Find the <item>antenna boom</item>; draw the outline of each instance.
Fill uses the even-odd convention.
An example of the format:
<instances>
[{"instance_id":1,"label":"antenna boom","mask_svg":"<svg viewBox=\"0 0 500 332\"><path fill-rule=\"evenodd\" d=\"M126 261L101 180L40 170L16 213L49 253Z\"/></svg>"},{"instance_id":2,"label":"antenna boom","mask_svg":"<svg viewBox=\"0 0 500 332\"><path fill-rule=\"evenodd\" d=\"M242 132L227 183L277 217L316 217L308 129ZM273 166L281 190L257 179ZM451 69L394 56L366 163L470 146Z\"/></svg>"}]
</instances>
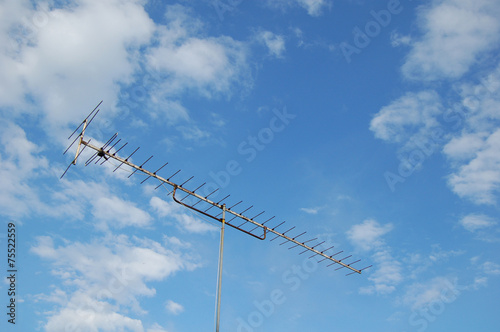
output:
<instances>
[{"instance_id":1,"label":"antenna boom","mask_svg":"<svg viewBox=\"0 0 500 332\"><path fill-rule=\"evenodd\" d=\"M138 171L147 175L147 178L152 177L158 180L164 184L170 185L173 189L173 197L176 202L211 218L223 222L222 218L218 218L194 207L179 200L175 195L177 191L182 191L188 195L220 209L234 216L252 224L263 229L263 236L261 237L254 234L227 222L225 224L261 240L266 239L267 233L271 233L286 240L285 243L292 242L295 246L299 246L314 253L312 257L318 255L322 256L324 260L330 260L334 264L338 264L352 271L351 273L356 273L361 274L362 269L357 269L343 262L334 258L324 253L327 250L321 251L315 249L315 246L309 246L304 243L312 241L310 240L301 242L296 239L300 236L291 237L285 234L290 230L282 233L274 229L277 227L270 228L252 219L225 207L225 205L213 201L195 192L185 188L157 174L159 170L152 172L129 161L130 156L125 159L116 155L116 152L112 153L90 143L90 141L84 141L82 132L80 144L95 150L99 156L106 156L119 162L120 166L124 164L134 169L134 173ZM74 161L76 162L76 157Z\"/></svg>"}]
</instances>

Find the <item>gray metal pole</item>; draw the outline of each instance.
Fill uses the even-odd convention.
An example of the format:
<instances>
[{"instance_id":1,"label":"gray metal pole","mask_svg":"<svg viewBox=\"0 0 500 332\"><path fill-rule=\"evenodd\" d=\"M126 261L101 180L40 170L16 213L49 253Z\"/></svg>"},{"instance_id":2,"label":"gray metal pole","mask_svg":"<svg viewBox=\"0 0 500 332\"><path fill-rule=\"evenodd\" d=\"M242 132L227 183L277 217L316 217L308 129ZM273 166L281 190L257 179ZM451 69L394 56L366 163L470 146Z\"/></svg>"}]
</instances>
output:
<instances>
[{"instance_id":1,"label":"gray metal pole","mask_svg":"<svg viewBox=\"0 0 500 332\"><path fill-rule=\"evenodd\" d=\"M216 327L214 331L219 332L220 322L220 315L221 293L221 287L223 267L223 256L224 242L225 220L225 216L226 206L227 205L223 204L222 215L222 219L220 239L219 258L218 274L217 293L216 316Z\"/></svg>"}]
</instances>

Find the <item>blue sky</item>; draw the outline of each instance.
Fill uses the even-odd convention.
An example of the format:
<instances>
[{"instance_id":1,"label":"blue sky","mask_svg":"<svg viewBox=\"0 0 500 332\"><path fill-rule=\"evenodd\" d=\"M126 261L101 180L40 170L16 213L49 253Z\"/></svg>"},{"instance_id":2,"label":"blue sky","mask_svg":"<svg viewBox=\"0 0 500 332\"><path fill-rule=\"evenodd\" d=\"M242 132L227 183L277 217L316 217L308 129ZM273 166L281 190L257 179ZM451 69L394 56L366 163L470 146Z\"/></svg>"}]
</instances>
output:
<instances>
[{"instance_id":1,"label":"blue sky","mask_svg":"<svg viewBox=\"0 0 500 332\"><path fill-rule=\"evenodd\" d=\"M154 155L147 165L152 171L169 162L159 173L167 177L182 168L173 179L182 182L192 176L190 190L203 183L220 189L213 199L230 194L228 205L243 200L240 211L253 204L249 218L265 210L258 222L276 216L269 224L275 226L283 220L307 236L361 260L356 267L373 266L361 275L349 275L277 242L259 241L230 228L226 232L221 321L222 331L497 331L500 266L499 190L500 186L500 2L493 0L366 1L362 0L205 0L201 1L89 0L41 1L7 0L0 2L0 190L2 274L7 276L5 241L9 222L15 223L17 232L16 326L8 323L5 313L0 323L2 331L117 331L172 332L213 330L219 237L218 225L176 204L158 184L137 174L130 178L125 166L115 173L113 164L84 166L91 151L86 151L63 179L59 179L75 152L62 156L69 134L102 99L101 111L85 134L97 144L106 142L115 132L128 146L121 151L124 158L138 146L142 147L131 159L139 164ZM8 304L9 281L5 277L0 288L2 305Z\"/></svg>"}]
</instances>

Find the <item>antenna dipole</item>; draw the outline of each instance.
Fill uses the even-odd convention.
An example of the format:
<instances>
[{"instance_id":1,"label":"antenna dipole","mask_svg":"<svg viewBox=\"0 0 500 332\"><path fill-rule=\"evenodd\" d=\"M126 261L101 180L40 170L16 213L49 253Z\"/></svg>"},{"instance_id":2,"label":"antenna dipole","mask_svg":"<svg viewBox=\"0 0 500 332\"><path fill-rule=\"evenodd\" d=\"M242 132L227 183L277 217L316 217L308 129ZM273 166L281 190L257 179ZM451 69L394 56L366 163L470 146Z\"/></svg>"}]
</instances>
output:
<instances>
[{"instance_id":1,"label":"antenna dipole","mask_svg":"<svg viewBox=\"0 0 500 332\"><path fill-rule=\"evenodd\" d=\"M130 159L140 148L136 148L126 159L117 154L129 143L124 143L120 148L114 149L122 139L116 141L118 134L114 134L103 146L97 146L91 143L91 139L85 140L84 136L86 130L99 111L98 107L102 104L102 100L71 135L69 139L82 127L81 131L64 153L66 153L73 144L78 141L75 157L63 173L61 179L71 166L76 164L78 158L87 147L95 151L85 163L86 167L93 162L97 163L103 159L101 165L110 160L114 160L119 163L113 171L114 172L125 165L133 170L128 177L140 172L147 177L142 180L141 184L152 178L158 180L159 184L155 189L165 185L175 202L200 214L220 222L221 227L216 312L216 331L219 331L220 307L220 292L221 288L224 228L227 225L259 240L265 240L269 234L275 235L270 241L280 238L284 240L280 245L289 244L293 245L287 249L299 247L305 248L299 255L309 251L312 255L308 259L318 256L318 263L326 260L331 262L326 266L338 265L336 270L345 268L351 271L345 275L361 274L363 270L371 267L371 265L360 269L351 266L361 260L356 260L349 263L345 262L351 255L338 259L335 257L344 251L341 251L331 255L327 252L335 246L322 250L317 249L326 241L315 243L318 239L299 240L307 231L294 236L289 234L295 230L295 225L283 232L276 229L284 225L284 221L273 227L269 227L267 223L274 219L274 216L263 222L255 220L266 211L261 212L252 217L248 217L243 214L253 208L253 205L238 213L234 209L243 202L238 202L228 207L222 202L231 196L228 195L218 201L214 201L208 198L218 192L217 188L205 196L196 192L206 185L205 182L193 190L187 189L186 184L194 178L192 176L180 184L171 180L180 170L166 178L157 173L169 164L167 162L153 172L143 167L154 156L150 157L140 165L133 163ZM185 202L189 196L197 201L193 204ZM217 215L208 212L213 208L221 210ZM254 226L251 230L245 229L243 226L248 224ZM207 208L195 207L200 203L206 204ZM240 225L232 221L236 219L243 221ZM253 232L258 229L262 230L261 235ZM232 215L232 219L226 220L227 215ZM181 198L178 194L186 194Z\"/></svg>"}]
</instances>

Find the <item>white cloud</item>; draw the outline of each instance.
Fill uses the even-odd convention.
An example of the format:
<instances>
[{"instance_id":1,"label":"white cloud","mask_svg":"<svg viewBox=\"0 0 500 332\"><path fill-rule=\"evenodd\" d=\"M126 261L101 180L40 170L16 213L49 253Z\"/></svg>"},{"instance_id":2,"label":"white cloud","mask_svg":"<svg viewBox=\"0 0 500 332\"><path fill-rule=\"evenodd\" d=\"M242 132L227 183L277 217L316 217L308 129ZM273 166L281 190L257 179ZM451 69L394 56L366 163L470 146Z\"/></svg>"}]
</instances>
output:
<instances>
[{"instance_id":1,"label":"white cloud","mask_svg":"<svg viewBox=\"0 0 500 332\"><path fill-rule=\"evenodd\" d=\"M289 7L293 7L297 6L302 8L306 10L309 15L315 17L322 15L325 9L328 9L332 7L331 1L325 0L291 0L293 1L287 0L267 0L268 5L275 8L279 8L283 10Z\"/></svg>"},{"instance_id":2,"label":"white cloud","mask_svg":"<svg viewBox=\"0 0 500 332\"><path fill-rule=\"evenodd\" d=\"M285 51L285 42L283 36L275 34L269 31L259 31L256 36L257 41L264 44L269 50L269 54L277 58L282 58Z\"/></svg>"},{"instance_id":3,"label":"white cloud","mask_svg":"<svg viewBox=\"0 0 500 332\"><path fill-rule=\"evenodd\" d=\"M500 173L499 169L500 161L499 153L500 149L500 114L498 110L500 106L500 66L497 66L491 73L482 78L479 84L462 84L456 87L460 92L459 112L460 116L452 119L456 125L463 125L463 130L449 141L442 151L452 163L453 171L448 179L448 183L453 191L460 196L468 199L478 204L495 204L500 185Z\"/></svg>"},{"instance_id":4,"label":"white cloud","mask_svg":"<svg viewBox=\"0 0 500 332\"><path fill-rule=\"evenodd\" d=\"M166 310L170 313L174 315L178 315L184 311L184 307L182 305L171 300L168 300L165 306Z\"/></svg>"},{"instance_id":5,"label":"white cloud","mask_svg":"<svg viewBox=\"0 0 500 332\"><path fill-rule=\"evenodd\" d=\"M211 136L210 132L205 131L201 129L194 125L191 126L179 126L178 125L177 130L181 132L182 137L187 140L196 141L206 141Z\"/></svg>"},{"instance_id":6,"label":"white cloud","mask_svg":"<svg viewBox=\"0 0 500 332\"><path fill-rule=\"evenodd\" d=\"M184 212L187 212L186 208L179 204L173 201L169 202L163 200L157 197L152 197L150 201L150 205L159 217L170 217L176 220L176 226L180 228L189 232L196 233L202 233L209 232L218 230L213 225L203 221L201 221L194 217Z\"/></svg>"},{"instance_id":7,"label":"white cloud","mask_svg":"<svg viewBox=\"0 0 500 332\"><path fill-rule=\"evenodd\" d=\"M459 224L463 226L464 228L470 232L475 232L482 229L489 228L497 224L489 217L485 215L479 214L471 214L462 218L459 222Z\"/></svg>"},{"instance_id":8,"label":"white cloud","mask_svg":"<svg viewBox=\"0 0 500 332\"><path fill-rule=\"evenodd\" d=\"M418 310L437 302L446 303L451 303L459 296L461 291L460 286L457 285L457 280L444 277L436 277L425 283L415 283L409 286L407 291L402 299L403 303L409 306L414 310Z\"/></svg>"},{"instance_id":9,"label":"white cloud","mask_svg":"<svg viewBox=\"0 0 500 332\"><path fill-rule=\"evenodd\" d=\"M1 1L0 6L0 68L3 78L0 83L0 106L6 105L16 107L21 105L24 98L24 90L23 83L19 76L20 67L19 56L20 48L15 39L11 37L13 27L19 25L21 17L30 18L31 11L28 1ZM24 33L33 33L31 30Z\"/></svg>"},{"instance_id":10,"label":"white cloud","mask_svg":"<svg viewBox=\"0 0 500 332\"><path fill-rule=\"evenodd\" d=\"M83 218L88 209L97 222L95 226L102 230L106 230L110 228L137 227L148 227L151 223L151 217L149 213L138 207L136 203L121 198L112 192L111 188L106 183L87 182L79 180L72 181L65 178L61 181L62 187L53 198L58 205L60 210L65 212L69 216L78 220Z\"/></svg>"},{"instance_id":11,"label":"white cloud","mask_svg":"<svg viewBox=\"0 0 500 332\"><path fill-rule=\"evenodd\" d=\"M459 167L458 170L449 177L449 184L454 192L461 197L467 198L477 204L495 204L497 195L500 188L500 128L484 140L482 148L475 152L475 157L467 163Z\"/></svg>"},{"instance_id":12,"label":"white cloud","mask_svg":"<svg viewBox=\"0 0 500 332\"><path fill-rule=\"evenodd\" d=\"M368 278L373 284L369 286L361 287L359 291L362 294L377 294L381 295L391 293L395 291L398 284L402 282L403 278L401 264L398 260L393 257L391 250L386 244L382 237L393 229L393 225L389 224L381 225L374 220L369 219L360 224L352 226L347 235L352 244L361 249L367 251L373 250L372 258L374 263L374 271Z\"/></svg>"},{"instance_id":13,"label":"white cloud","mask_svg":"<svg viewBox=\"0 0 500 332\"><path fill-rule=\"evenodd\" d=\"M44 112L43 122L57 128L82 117L88 112L88 100L97 100L106 99L108 105L115 105L120 83L131 82L133 73L137 69L133 54L139 46L148 43L154 30L154 23L145 12L141 1L131 0L127 1L113 0L108 1L82 0L65 7L57 8L39 4L34 9L28 1L21 1L25 9L17 13L4 12L5 4L0 12L13 17L8 19L10 26L4 26L1 33L8 34L9 42L2 43L3 53L11 54L0 63L9 64L12 79L7 85L1 83L0 91L9 91L10 98L1 99L0 106L7 107L23 104L22 109L30 109L30 103L24 103L24 97L28 96L40 105L36 110ZM5 51L13 42L16 49L15 53Z\"/></svg>"},{"instance_id":14,"label":"white cloud","mask_svg":"<svg viewBox=\"0 0 500 332\"><path fill-rule=\"evenodd\" d=\"M372 257L375 264L375 271L368 278L373 284L373 285L360 288L359 292L362 294L378 294L380 295L389 294L395 291L397 285L401 283L404 279L402 273L401 263L395 259L387 248L383 249L378 249Z\"/></svg>"},{"instance_id":15,"label":"white cloud","mask_svg":"<svg viewBox=\"0 0 500 332\"><path fill-rule=\"evenodd\" d=\"M471 134L491 133L497 129L500 119L500 113L497 111L500 106L500 63L488 74L482 77L479 83L464 83L456 86L456 89L460 91L461 100L459 105L465 119L465 129L464 134Z\"/></svg>"},{"instance_id":16,"label":"white cloud","mask_svg":"<svg viewBox=\"0 0 500 332\"><path fill-rule=\"evenodd\" d=\"M9 122L0 121L0 209L2 214L14 217L24 216L35 212L51 214L52 212L42 200L42 197L34 185L35 181L49 173L49 163L45 156L41 153L43 149L28 139L24 130L20 127Z\"/></svg>"},{"instance_id":17,"label":"white cloud","mask_svg":"<svg viewBox=\"0 0 500 332\"><path fill-rule=\"evenodd\" d=\"M465 133L461 136L452 138L444 147L443 150L446 156L453 160L464 160L471 159L476 156L477 151L481 150L484 146L485 133Z\"/></svg>"},{"instance_id":18,"label":"white cloud","mask_svg":"<svg viewBox=\"0 0 500 332\"><path fill-rule=\"evenodd\" d=\"M440 261L447 260L451 257L462 255L466 252L462 250L452 250L446 251L442 250L440 246L438 245L432 245L432 251L428 258L431 261L435 263ZM423 262L418 263L423 265Z\"/></svg>"},{"instance_id":19,"label":"white cloud","mask_svg":"<svg viewBox=\"0 0 500 332\"><path fill-rule=\"evenodd\" d=\"M152 327L147 329L147 332L169 332L166 330L158 324L156 322Z\"/></svg>"},{"instance_id":20,"label":"white cloud","mask_svg":"<svg viewBox=\"0 0 500 332\"><path fill-rule=\"evenodd\" d=\"M496 263L488 261L484 263L483 263L482 267L484 271L485 274L490 275L500 275L500 265Z\"/></svg>"},{"instance_id":21,"label":"white cloud","mask_svg":"<svg viewBox=\"0 0 500 332\"><path fill-rule=\"evenodd\" d=\"M116 309L107 302L100 301L81 293L75 293L65 307L55 314L49 317L48 321L44 327L46 331L55 332L62 332L75 330L96 331L104 331L117 332L122 331L143 332L144 330L141 320L131 318L116 312Z\"/></svg>"},{"instance_id":22,"label":"white cloud","mask_svg":"<svg viewBox=\"0 0 500 332\"><path fill-rule=\"evenodd\" d=\"M411 43L412 48L402 68L403 74L410 79L434 80L445 78L458 78L468 71L484 52L494 49L500 39L500 22L497 18L500 14L500 4L495 0L433 0L430 5L421 7L418 16L419 24L424 36Z\"/></svg>"},{"instance_id":23,"label":"white cloud","mask_svg":"<svg viewBox=\"0 0 500 332\"><path fill-rule=\"evenodd\" d=\"M374 132L375 137L391 142L403 142L411 139L418 140L419 137L429 135L430 130L438 125L436 118L442 111L442 105L439 95L434 91L422 91L418 93L407 93L387 106L383 107L373 118L370 124L370 130Z\"/></svg>"},{"instance_id":24,"label":"white cloud","mask_svg":"<svg viewBox=\"0 0 500 332\"><path fill-rule=\"evenodd\" d=\"M352 226L350 230L347 233L348 239L356 246L364 250L371 250L380 246L384 244L384 243L381 237L391 231L393 228L392 224L381 225L374 220L369 219L360 224Z\"/></svg>"},{"instance_id":25,"label":"white cloud","mask_svg":"<svg viewBox=\"0 0 500 332\"><path fill-rule=\"evenodd\" d=\"M469 289L473 289L476 290L480 288L480 287L484 287L486 286L488 282L488 278L486 277L475 277L474 280L473 284L469 286Z\"/></svg>"},{"instance_id":26,"label":"white cloud","mask_svg":"<svg viewBox=\"0 0 500 332\"><path fill-rule=\"evenodd\" d=\"M411 43L411 37L407 35L402 35L396 31L393 31L390 36L391 41L391 45L394 47L397 47L403 45L410 45Z\"/></svg>"},{"instance_id":27,"label":"white cloud","mask_svg":"<svg viewBox=\"0 0 500 332\"><path fill-rule=\"evenodd\" d=\"M146 286L145 281L161 280L180 270L191 269L196 267L179 253L169 250L152 240L144 241L134 238L130 238L123 236L108 236L89 243L74 242L63 246L56 247L52 238L46 236L37 238L37 244L31 248L31 251L42 258L50 260L57 271L66 271L71 278L79 276L84 278L80 279L88 286L92 286L96 284L109 288L110 294L115 299L122 296L111 288L119 285L129 293L141 295L154 295L155 291ZM75 282L77 278L68 281Z\"/></svg>"},{"instance_id":28,"label":"white cloud","mask_svg":"<svg viewBox=\"0 0 500 332\"><path fill-rule=\"evenodd\" d=\"M157 120L161 122L165 122L168 124L175 124L181 122L189 121L190 118L188 110L182 105L180 101L174 100L169 100L170 96L159 94L153 94L151 97L151 103L154 105L160 105L162 106L151 109L150 115L153 120Z\"/></svg>"},{"instance_id":29,"label":"white cloud","mask_svg":"<svg viewBox=\"0 0 500 332\"><path fill-rule=\"evenodd\" d=\"M5 78L0 84L0 107L12 109L7 116L14 117L21 113L36 113L48 134L54 137L60 137L60 131L69 124L82 120L94 103L104 98L103 107L109 117L117 111L117 105L121 108L132 108L144 105L153 118L172 124L189 120L188 112L179 99L184 93L194 91L206 97L223 96L229 97L238 89L244 94L253 86L247 59L246 45L227 36L207 37L201 21L191 18L187 9L181 5L167 6L166 25L155 24L144 9L145 0L79 0L57 5L20 0L3 2L0 7L0 68Z\"/></svg>"},{"instance_id":30,"label":"white cloud","mask_svg":"<svg viewBox=\"0 0 500 332\"><path fill-rule=\"evenodd\" d=\"M163 77L168 77L151 92L153 97L160 100L166 96L176 95L186 91L193 90L207 97L211 97L219 95L231 95L236 86L245 89L252 84L249 75L247 60L247 52L244 44L226 36L199 38L203 24L199 21L189 17L187 9L179 5L167 6L166 18L168 22L166 26L161 26L156 29L155 44L146 51L146 58L148 66L152 71L157 72Z\"/></svg>"},{"instance_id":31,"label":"white cloud","mask_svg":"<svg viewBox=\"0 0 500 332\"><path fill-rule=\"evenodd\" d=\"M67 331L69 327L92 331L104 330L109 331L144 331L141 320L129 317L131 313L144 314L138 299L143 296L155 296L156 290L147 286L147 282L163 280L180 271L194 269L198 266L189 255L169 249L157 242L147 239L132 238L122 235L109 235L87 243L65 241L64 245L55 246L53 238L46 236L38 237L36 244L31 248L31 252L43 259L49 261L53 268L51 273L63 279L63 285L72 290L76 288L70 296L60 289L56 289L52 294L36 297L40 300L53 301L57 306L57 310L47 312L48 320L45 328L49 331Z\"/></svg>"},{"instance_id":32,"label":"white cloud","mask_svg":"<svg viewBox=\"0 0 500 332\"><path fill-rule=\"evenodd\" d=\"M311 214L315 215L319 213L318 212L323 208L319 207L314 207L316 208L301 208L300 210L308 214Z\"/></svg>"},{"instance_id":33,"label":"white cloud","mask_svg":"<svg viewBox=\"0 0 500 332\"><path fill-rule=\"evenodd\" d=\"M302 7L307 10L308 14L312 16L317 16L321 15L324 9L331 6L331 5L328 1L324 0L296 0L298 4Z\"/></svg>"},{"instance_id":34,"label":"white cloud","mask_svg":"<svg viewBox=\"0 0 500 332\"><path fill-rule=\"evenodd\" d=\"M93 201L94 210L93 213L97 219L105 220L108 225L112 224L118 227L132 226L141 227L147 226L150 224L151 218L148 213L138 208L132 203L114 196L115 197L101 197Z\"/></svg>"}]
</instances>

